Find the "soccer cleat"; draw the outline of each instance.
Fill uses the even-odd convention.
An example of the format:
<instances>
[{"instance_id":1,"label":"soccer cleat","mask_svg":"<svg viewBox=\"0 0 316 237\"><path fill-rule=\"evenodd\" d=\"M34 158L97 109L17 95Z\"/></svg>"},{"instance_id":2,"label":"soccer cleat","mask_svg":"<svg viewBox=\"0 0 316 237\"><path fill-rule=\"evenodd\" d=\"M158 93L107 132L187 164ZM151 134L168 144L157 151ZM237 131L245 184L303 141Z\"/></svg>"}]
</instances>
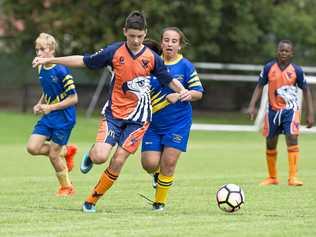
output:
<instances>
[{"instance_id":1,"label":"soccer cleat","mask_svg":"<svg viewBox=\"0 0 316 237\"><path fill-rule=\"evenodd\" d=\"M85 201L82 207L82 211L85 213L94 213L96 212L96 208L94 204L86 202Z\"/></svg>"},{"instance_id":2,"label":"soccer cleat","mask_svg":"<svg viewBox=\"0 0 316 237\"><path fill-rule=\"evenodd\" d=\"M277 178L273 178L269 177L267 178L260 183L261 186L274 185L278 185L279 183L278 179Z\"/></svg>"},{"instance_id":3,"label":"soccer cleat","mask_svg":"<svg viewBox=\"0 0 316 237\"><path fill-rule=\"evenodd\" d=\"M291 186L303 186L304 183L303 182L298 180L296 177L291 177L293 178L289 178L288 181L288 185Z\"/></svg>"},{"instance_id":4,"label":"soccer cleat","mask_svg":"<svg viewBox=\"0 0 316 237\"><path fill-rule=\"evenodd\" d=\"M80 167L81 172L85 174L89 172L91 169L93 165L93 163L90 158L88 154L89 153L85 153L82 159Z\"/></svg>"},{"instance_id":5,"label":"soccer cleat","mask_svg":"<svg viewBox=\"0 0 316 237\"><path fill-rule=\"evenodd\" d=\"M158 181L158 177L159 173L157 172L153 174L152 177L152 186L155 190L156 189Z\"/></svg>"},{"instance_id":6,"label":"soccer cleat","mask_svg":"<svg viewBox=\"0 0 316 237\"><path fill-rule=\"evenodd\" d=\"M67 167L69 172L73 169L74 165L74 157L77 152L78 149L77 146L73 145L67 145L66 147L67 151L65 157Z\"/></svg>"},{"instance_id":7,"label":"soccer cleat","mask_svg":"<svg viewBox=\"0 0 316 237\"><path fill-rule=\"evenodd\" d=\"M73 196L75 193L75 189L73 185L72 185L68 187L60 187L56 194L56 196L60 197Z\"/></svg>"},{"instance_id":8,"label":"soccer cleat","mask_svg":"<svg viewBox=\"0 0 316 237\"><path fill-rule=\"evenodd\" d=\"M152 210L155 211L163 211L165 206L165 204L156 202L155 201L152 205Z\"/></svg>"}]
</instances>

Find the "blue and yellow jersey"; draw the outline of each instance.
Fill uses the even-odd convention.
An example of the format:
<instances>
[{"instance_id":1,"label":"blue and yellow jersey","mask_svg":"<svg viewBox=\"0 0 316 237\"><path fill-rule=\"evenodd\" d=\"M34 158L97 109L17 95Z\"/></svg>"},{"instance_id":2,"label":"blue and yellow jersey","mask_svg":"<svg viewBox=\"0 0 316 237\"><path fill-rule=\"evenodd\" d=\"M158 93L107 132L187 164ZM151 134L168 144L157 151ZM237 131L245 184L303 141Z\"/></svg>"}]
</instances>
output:
<instances>
[{"instance_id":1,"label":"blue and yellow jersey","mask_svg":"<svg viewBox=\"0 0 316 237\"><path fill-rule=\"evenodd\" d=\"M151 79L151 101L153 109L153 115L152 122L150 126L154 129L160 131L167 131L171 127L178 125L180 123L184 123L190 125L192 124L192 108L190 102L181 102L179 101L174 104L171 104L167 101L166 96L171 93L175 93L169 88L161 85L158 80L153 77ZM165 64L170 75L175 79L179 80L186 89L190 90L194 90L202 92L204 91L201 83L197 73L193 64L188 60L181 55L178 55L178 59L170 63L165 63Z\"/></svg>"},{"instance_id":2,"label":"blue and yellow jersey","mask_svg":"<svg viewBox=\"0 0 316 237\"><path fill-rule=\"evenodd\" d=\"M62 65L55 65L55 64L49 67L41 66L39 68L39 78L44 98L46 104L52 104L57 103L62 101L70 95L76 94L75 84L74 83L73 78L68 68ZM51 127L59 128L64 127L72 127L76 120L76 113L75 106L71 106L64 109L60 110L53 111L48 114L43 116L48 122Z\"/></svg>"},{"instance_id":3,"label":"blue and yellow jersey","mask_svg":"<svg viewBox=\"0 0 316 237\"><path fill-rule=\"evenodd\" d=\"M259 84L264 85L268 84L269 107L275 110L286 109L291 109L298 110L298 96L297 87L304 89L307 85L304 73L301 67L295 64L290 63L285 69L281 70L276 60L272 60L264 66L259 78Z\"/></svg>"},{"instance_id":4,"label":"blue and yellow jersey","mask_svg":"<svg viewBox=\"0 0 316 237\"><path fill-rule=\"evenodd\" d=\"M172 80L165 67L161 58L151 50L145 46L143 48L140 52L135 55L130 51L125 42L116 42L106 47L91 55L85 55L83 60L86 66L91 69L96 69L103 68L107 66L111 66L114 73L114 77L111 83L111 89L110 96L105 109L105 113L110 113L114 118L139 122L151 121L150 88L149 76L153 75L157 77L161 83L167 85Z\"/></svg>"}]
</instances>

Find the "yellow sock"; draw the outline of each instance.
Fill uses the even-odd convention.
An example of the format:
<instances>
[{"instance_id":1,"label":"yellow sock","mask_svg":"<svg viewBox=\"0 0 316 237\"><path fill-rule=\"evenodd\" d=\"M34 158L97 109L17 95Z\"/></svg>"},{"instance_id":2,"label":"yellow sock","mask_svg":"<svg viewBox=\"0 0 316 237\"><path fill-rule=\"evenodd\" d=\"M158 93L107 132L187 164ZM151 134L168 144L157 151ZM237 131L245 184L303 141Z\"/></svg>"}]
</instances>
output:
<instances>
[{"instance_id":1,"label":"yellow sock","mask_svg":"<svg viewBox=\"0 0 316 237\"><path fill-rule=\"evenodd\" d=\"M288 155L289 173L289 178L293 178L297 176L297 165L299 157L299 147L298 145L288 146Z\"/></svg>"},{"instance_id":2,"label":"yellow sock","mask_svg":"<svg viewBox=\"0 0 316 237\"><path fill-rule=\"evenodd\" d=\"M58 172L56 172L56 175L58 179L61 186L62 187L67 187L71 186L71 183L69 177L67 167L65 170Z\"/></svg>"},{"instance_id":3,"label":"yellow sock","mask_svg":"<svg viewBox=\"0 0 316 237\"><path fill-rule=\"evenodd\" d=\"M266 152L266 158L268 170L269 176L271 178L277 178L276 159L277 161L277 151L274 149L267 149Z\"/></svg>"},{"instance_id":4,"label":"yellow sock","mask_svg":"<svg viewBox=\"0 0 316 237\"><path fill-rule=\"evenodd\" d=\"M114 181L118 178L118 174L113 173L108 167L101 175L101 176L97 184L94 188L91 194L86 198L86 202L94 204L98 201L100 197L102 197L107 190L113 185Z\"/></svg>"},{"instance_id":5,"label":"yellow sock","mask_svg":"<svg viewBox=\"0 0 316 237\"><path fill-rule=\"evenodd\" d=\"M160 203L161 203L165 204L167 199L167 195L170 188L173 182L174 177L172 176L165 176L160 173L158 177L158 181L156 189L155 198L155 202Z\"/></svg>"}]
</instances>

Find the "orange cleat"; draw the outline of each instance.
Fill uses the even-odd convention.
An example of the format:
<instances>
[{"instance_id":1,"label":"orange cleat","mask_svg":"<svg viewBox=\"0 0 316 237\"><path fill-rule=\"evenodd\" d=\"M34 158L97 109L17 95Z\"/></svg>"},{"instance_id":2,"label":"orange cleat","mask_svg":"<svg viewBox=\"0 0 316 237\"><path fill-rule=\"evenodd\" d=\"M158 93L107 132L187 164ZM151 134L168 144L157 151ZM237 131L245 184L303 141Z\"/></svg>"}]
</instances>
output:
<instances>
[{"instance_id":1,"label":"orange cleat","mask_svg":"<svg viewBox=\"0 0 316 237\"><path fill-rule=\"evenodd\" d=\"M75 189L73 185L72 185L68 187L60 187L56 194L56 196L60 197L73 196L75 193Z\"/></svg>"},{"instance_id":2,"label":"orange cleat","mask_svg":"<svg viewBox=\"0 0 316 237\"><path fill-rule=\"evenodd\" d=\"M267 178L260 183L261 186L274 185L278 185L279 183L278 179L276 178L269 177Z\"/></svg>"},{"instance_id":3,"label":"orange cleat","mask_svg":"<svg viewBox=\"0 0 316 237\"><path fill-rule=\"evenodd\" d=\"M304 183L301 181L299 181L296 177L292 177L288 179L288 185L291 186L303 186Z\"/></svg>"},{"instance_id":4,"label":"orange cleat","mask_svg":"<svg viewBox=\"0 0 316 237\"><path fill-rule=\"evenodd\" d=\"M67 167L69 172L73 169L74 165L74 157L77 152L78 149L76 145L67 145L66 147L67 151L65 157Z\"/></svg>"}]
</instances>

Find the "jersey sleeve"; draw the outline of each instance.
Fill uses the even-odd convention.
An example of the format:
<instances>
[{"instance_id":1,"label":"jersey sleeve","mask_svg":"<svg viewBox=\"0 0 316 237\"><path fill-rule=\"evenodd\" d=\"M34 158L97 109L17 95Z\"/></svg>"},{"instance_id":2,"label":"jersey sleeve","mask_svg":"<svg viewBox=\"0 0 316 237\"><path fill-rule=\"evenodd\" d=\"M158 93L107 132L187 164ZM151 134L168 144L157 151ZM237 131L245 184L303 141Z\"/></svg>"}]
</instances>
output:
<instances>
[{"instance_id":1,"label":"jersey sleeve","mask_svg":"<svg viewBox=\"0 0 316 237\"><path fill-rule=\"evenodd\" d=\"M109 65L112 66L112 62L113 56L118 47L123 43L115 43L99 50L93 54L88 54L84 55L83 61L86 66L91 69L98 69L103 68Z\"/></svg>"},{"instance_id":2,"label":"jersey sleeve","mask_svg":"<svg viewBox=\"0 0 316 237\"><path fill-rule=\"evenodd\" d=\"M201 92L205 91L204 90L202 84L200 80L197 72L193 64L188 62L187 65L187 79L188 77L187 85L187 89L191 90L195 90Z\"/></svg>"},{"instance_id":3,"label":"jersey sleeve","mask_svg":"<svg viewBox=\"0 0 316 237\"><path fill-rule=\"evenodd\" d=\"M270 69L272 65L273 64L266 64L263 68L261 72L260 73L258 81L258 84L263 86L267 84L268 82L268 74Z\"/></svg>"},{"instance_id":4,"label":"jersey sleeve","mask_svg":"<svg viewBox=\"0 0 316 237\"><path fill-rule=\"evenodd\" d=\"M166 86L172 81L172 77L171 76L168 72L166 66L165 66L161 57L154 53L154 57L155 63L154 68L152 72L152 73L159 81L159 82L165 86Z\"/></svg>"},{"instance_id":5,"label":"jersey sleeve","mask_svg":"<svg viewBox=\"0 0 316 237\"><path fill-rule=\"evenodd\" d=\"M67 67L60 65L58 72L58 76L60 79L62 83L64 90L64 92L68 95L72 95L77 93L76 90L74 82L73 77L70 70Z\"/></svg>"},{"instance_id":6,"label":"jersey sleeve","mask_svg":"<svg viewBox=\"0 0 316 237\"><path fill-rule=\"evenodd\" d=\"M298 87L301 89L305 89L307 86L306 78L303 70L300 66L296 65L293 65L295 69L297 80L296 82Z\"/></svg>"}]
</instances>

